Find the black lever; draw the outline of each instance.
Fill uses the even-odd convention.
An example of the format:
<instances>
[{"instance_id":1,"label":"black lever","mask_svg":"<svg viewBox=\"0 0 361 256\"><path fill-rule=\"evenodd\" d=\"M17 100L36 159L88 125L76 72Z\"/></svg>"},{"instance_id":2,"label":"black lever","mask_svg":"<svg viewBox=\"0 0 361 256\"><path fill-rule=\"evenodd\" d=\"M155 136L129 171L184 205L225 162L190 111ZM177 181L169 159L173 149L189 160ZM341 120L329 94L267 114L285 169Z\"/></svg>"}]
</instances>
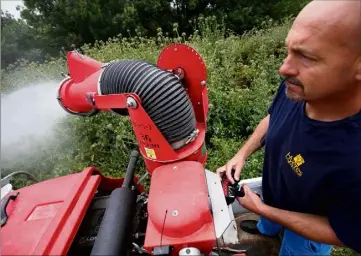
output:
<instances>
[{"instance_id":1,"label":"black lever","mask_svg":"<svg viewBox=\"0 0 361 256\"><path fill-rule=\"evenodd\" d=\"M15 194L11 195L7 197L2 205L1 210L1 227L5 225L8 219L8 217L6 211L7 206L10 200L15 200L19 194L19 192L18 192Z\"/></svg>"},{"instance_id":2,"label":"black lever","mask_svg":"<svg viewBox=\"0 0 361 256\"><path fill-rule=\"evenodd\" d=\"M232 184L228 179L225 173L222 177L222 185L223 191L225 195L227 205L232 204L236 198L237 197L242 197L245 195L244 192L243 187L237 182L234 183L236 184ZM232 169L231 174L232 177L234 178L235 169Z\"/></svg>"},{"instance_id":3,"label":"black lever","mask_svg":"<svg viewBox=\"0 0 361 256\"><path fill-rule=\"evenodd\" d=\"M233 184L229 181L225 173L222 177L222 186L226 199L226 201L227 205L228 205L234 202L237 197L244 197L245 195L244 189L242 185L237 182L237 181ZM232 176L234 180L236 180L234 176L235 172L235 170L233 167L231 171L231 176ZM260 196L257 192L256 194L260 197Z\"/></svg>"}]
</instances>

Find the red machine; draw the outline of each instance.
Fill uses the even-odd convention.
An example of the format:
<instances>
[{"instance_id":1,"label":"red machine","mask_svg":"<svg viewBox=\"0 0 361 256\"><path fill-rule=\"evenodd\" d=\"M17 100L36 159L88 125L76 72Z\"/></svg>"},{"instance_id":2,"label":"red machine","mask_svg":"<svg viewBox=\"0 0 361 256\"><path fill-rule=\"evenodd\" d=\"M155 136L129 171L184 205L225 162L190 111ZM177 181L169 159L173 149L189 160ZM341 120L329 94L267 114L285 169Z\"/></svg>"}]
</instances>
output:
<instances>
[{"instance_id":1,"label":"red machine","mask_svg":"<svg viewBox=\"0 0 361 256\"><path fill-rule=\"evenodd\" d=\"M230 217L220 182L214 174L204 168L207 157L205 142L206 123L208 110L207 77L206 67L200 55L192 48L183 44L173 44L163 49L156 65L138 60L117 60L104 64L73 51L67 53L69 76L60 83L58 97L59 104L71 114L89 117L101 111L110 112L121 115L129 115L139 147L132 151L125 177L121 179L105 178L96 167L89 167L79 173L41 182L9 193L2 203L2 255L182 255L210 255L219 238L226 232L230 221ZM144 159L148 174L151 178L149 191L145 191L138 178L134 176L134 169L139 153ZM236 241L237 231L227 233Z\"/></svg>"}]
</instances>

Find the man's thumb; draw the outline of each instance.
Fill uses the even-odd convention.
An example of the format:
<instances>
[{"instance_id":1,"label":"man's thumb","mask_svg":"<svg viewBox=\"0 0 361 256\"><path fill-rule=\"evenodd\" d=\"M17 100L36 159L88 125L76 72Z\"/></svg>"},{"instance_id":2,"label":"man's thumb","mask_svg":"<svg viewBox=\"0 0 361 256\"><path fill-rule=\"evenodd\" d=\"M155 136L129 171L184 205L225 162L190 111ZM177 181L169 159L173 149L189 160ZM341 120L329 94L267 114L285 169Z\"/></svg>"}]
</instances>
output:
<instances>
[{"instance_id":1,"label":"man's thumb","mask_svg":"<svg viewBox=\"0 0 361 256\"><path fill-rule=\"evenodd\" d=\"M237 181L239 181L240 177L241 169L241 167L238 163L235 167L235 172L234 176Z\"/></svg>"},{"instance_id":2,"label":"man's thumb","mask_svg":"<svg viewBox=\"0 0 361 256\"><path fill-rule=\"evenodd\" d=\"M248 185L247 184L243 184L242 186L245 194L246 195L249 193L250 189Z\"/></svg>"}]
</instances>

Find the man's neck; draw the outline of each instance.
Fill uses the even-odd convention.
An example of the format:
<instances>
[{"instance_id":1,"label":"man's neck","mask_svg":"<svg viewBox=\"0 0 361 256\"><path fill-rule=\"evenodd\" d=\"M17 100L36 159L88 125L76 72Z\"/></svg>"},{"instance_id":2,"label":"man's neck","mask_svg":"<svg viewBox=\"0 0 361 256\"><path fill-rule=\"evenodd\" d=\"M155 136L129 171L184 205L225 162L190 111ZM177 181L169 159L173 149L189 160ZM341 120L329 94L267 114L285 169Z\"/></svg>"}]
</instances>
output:
<instances>
[{"instance_id":1,"label":"man's neck","mask_svg":"<svg viewBox=\"0 0 361 256\"><path fill-rule=\"evenodd\" d=\"M305 107L306 115L311 119L320 121L329 122L341 120L354 115L361 111L361 86L357 90L346 94L341 98L339 94L336 98L323 100L312 102L307 102Z\"/></svg>"}]
</instances>

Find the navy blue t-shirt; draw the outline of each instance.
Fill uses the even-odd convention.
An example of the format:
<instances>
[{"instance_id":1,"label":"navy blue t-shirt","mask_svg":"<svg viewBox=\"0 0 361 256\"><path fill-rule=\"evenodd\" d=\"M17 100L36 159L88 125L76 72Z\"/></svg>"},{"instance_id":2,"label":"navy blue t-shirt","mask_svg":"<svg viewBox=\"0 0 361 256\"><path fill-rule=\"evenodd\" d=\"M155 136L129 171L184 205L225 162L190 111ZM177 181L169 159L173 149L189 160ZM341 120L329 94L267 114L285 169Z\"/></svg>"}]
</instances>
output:
<instances>
[{"instance_id":1,"label":"navy blue t-shirt","mask_svg":"<svg viewBox=\"0 0 361 256\"><path fill-rule=\"evenodd\" d=\"M340 121L330 122L323 122L310 119L305 113L305 103L291 101L285 94L285 85L282 81L272 104L269 109L270 119L269 127L265 139L265 156L263 174L263 196L266 203L277 208L293 211L327 216L331 225L339 239L348 247L361 253L361 113Z\"/></svg>"}]
</instances>

